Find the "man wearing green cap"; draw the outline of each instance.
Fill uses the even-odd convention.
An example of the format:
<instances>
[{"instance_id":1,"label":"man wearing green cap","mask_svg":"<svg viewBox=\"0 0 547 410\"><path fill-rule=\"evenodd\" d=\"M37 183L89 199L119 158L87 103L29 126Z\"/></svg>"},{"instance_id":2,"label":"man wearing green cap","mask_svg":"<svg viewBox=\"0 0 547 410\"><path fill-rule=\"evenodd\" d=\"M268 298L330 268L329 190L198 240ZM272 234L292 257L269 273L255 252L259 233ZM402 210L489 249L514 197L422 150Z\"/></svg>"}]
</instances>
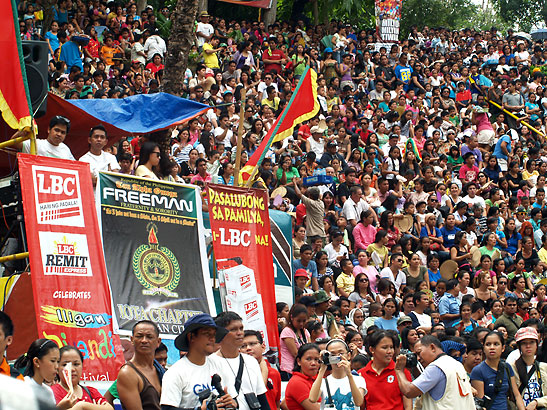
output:
<instances>
[{"instance_id":1,"label":"man wearing green cap","mask_svg":"<svg viewBox=\"0 0 547 410\"><path fill-rule=\"evenodd\" d=\"M326 310L329 308L330 296L326 292L326 291L322 289L314 292L313 296L315 300L315 314L311 317L318 321L322 324L325 334L332 338L336 336L339 332L334 315Z\"/></svg>"}]
</instances>

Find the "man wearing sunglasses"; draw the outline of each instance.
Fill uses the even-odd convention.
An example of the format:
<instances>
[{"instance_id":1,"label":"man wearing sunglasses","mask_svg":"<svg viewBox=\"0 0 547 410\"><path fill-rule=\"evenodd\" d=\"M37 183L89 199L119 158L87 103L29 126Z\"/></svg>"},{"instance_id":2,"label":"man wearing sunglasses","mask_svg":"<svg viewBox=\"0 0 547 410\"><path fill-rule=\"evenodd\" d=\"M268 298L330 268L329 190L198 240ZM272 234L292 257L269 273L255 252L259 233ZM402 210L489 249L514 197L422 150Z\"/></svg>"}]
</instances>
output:
<instances>
[{"instance_id":1,"label":"man wearing sunglasses","mask_svg":"<svg viewBox=\"0 0 547 410\"><path fill-rule=\"evenodd\" d=\"M73 160L75 159L68 146L63 143L70 129L70 120L62 116L54 116L50 121L48 129L48 134L46 139L36 139L37 155L48 157ZM25 153L30 153L30 140L25 140L25 141L14 144L17 149ZM30 131L24 130L20 130L12 136L11 139L15 139L25 135Z\"/></svg>"}]
</instances>

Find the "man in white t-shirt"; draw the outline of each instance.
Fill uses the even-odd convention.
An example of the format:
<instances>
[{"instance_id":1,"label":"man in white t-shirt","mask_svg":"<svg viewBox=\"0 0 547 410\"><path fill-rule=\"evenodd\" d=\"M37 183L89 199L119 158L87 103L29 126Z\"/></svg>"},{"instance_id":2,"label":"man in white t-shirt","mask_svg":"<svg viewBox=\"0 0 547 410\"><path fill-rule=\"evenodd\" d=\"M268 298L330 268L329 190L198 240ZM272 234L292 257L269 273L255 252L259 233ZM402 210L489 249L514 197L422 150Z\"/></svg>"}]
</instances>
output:
<instances>
[{"instance_id":1,"label":"man in white t-shirt","mask_svg":"<svg viewBox=\"0 0 547 410\"><path fill-rule=\"evenodd\" d=\"M204 43L208 42L214 34L214 30L213 25L209 24L209 20L210 16L207 11L202 11L200 14L200 22L198 22L196 29L196 33L197 45L200 51L204 44Z\"/></svg>"},{"instance_id":2,"label":"man in white t-shirt","mask_svg":"<svg viewBox=\"0 0 547 410\"><path fill-rule=\"evenodd\" d=\"M217 356L213 354L216 348L215 343L220 343L228 332L224 329L217 326L210 315L202 313L188 319L185 324L183 332L175 339L175 348L188 353L167 370L162 380L161 405L163 409L174 408L193 409L202 405L198 394L208 389L212 391L211 381L213 374L219 374L224 381L225 376L219 368L219 361ZM229 393L217 399L216 403L218 408L237 408L237 403ZM227 385L223 382L223 386Z\"/></svg>"},{"instance_id":3,"label":"man in white t-shirt","mask_svg":"<svg viewBox=\"0 0 547 410\"><path fill-rule=\"evenodd\" d=\"M164 62L165 53L167 52L166 45L165 41L157 34L153 32L146 40L144 44L144 50L146 54L146 58L148 62L152 61L155 54L159 54Z\"/></svg>"},{"instance_id":4,"label":"man in white t-shirt","mask_svg":"<svg viewBox=\"0 0 547 410\"><path fill-rule=\"evenodd\" d=\"M360 220L362 211L366 211L371 208L366 201L362 197L362 187L355 185L350 188L350 196L344 203L341 215L345 217L349 224L354 228ZM378 222L377 216L375 212L373 212L374 221Z\"/></svg>"},{"instance_id":5,"label":"man in white t-shirt","mask_svg":"<svg viewBox=\"0 0 547 410\"><path fill-rule=\"evenodd\" d=\"M70 120L62 116L55 116L51 118L48 130L48 135L46 139L37 139L36 141L37 155L42 156L62 159L75 160L68 146L63 143L70 129ZM15 144L15 148L25 153L30 153L30 140L26 140ZM28 131L24 130L20 130L11 137L12 140L26 135Z\"/></svg>"},{"instance_id":6,"label":"man in white t-shirt","mask_svg":"<svg viewBox=\"0 0 547 410\"><path fill-rule=\"evenodd\" d=\"M244 339L244 330L242 319L237 313L228 311L220 313L215 319L216 325L229 331L220 344L220 349L216 354L223 372L226 376L223 380L223 385L228 387L228 392L234 392L236 398L238 403L238 410L251 410L247 400L249 394L254 394L255 402L260 405L261 410L270 410L266 394L267 390L262 377L260 366L254 357L240 352ZM237 374L241 374L241 379L237 379Z\"/></svg>"},{"instance_id":7,"label":"man in white t-shirt","mask_svg":"<svg viewBox=\"0 0 547 410\"><path fill-rule=\"evenodd\" d=\"M223 143L226 149L231 149L232 145L234 134L232 130L228 115L223 113L219 118L218 123L219 126L214 130L214 137L216 143Z\"/></svg>"},{"instance_id":8,"label":"man in white t-shirt","mask_svg":"<svg viewBox=\"0 0 547 410\"><path fill-rule=\"evenodd\" d=\"M416 329L420 328L429 333L433 325L432 319L430 315L424 313L427 308L429 308L430 301L428 295L423 292L419 291L413 294L413 300L414 308L408 315L412 320L412 327Z\"/></svg>"},{"instance_id":9,"label":"man in white t-shirt","mask_svg":"<svg viewBox=\"0 0 547 410\"><path fill-rule=\"evenodd\" d=\"M403 255L399 253L396 253L391 256L390 266L385 268L380 271L380 278L385 278L389 280L393 283L395 287L398 293L402 287L406 286L406 277L405 273L401 269L403 262Z\"/></svg>"},{"instance_id":10,"label":"man in white t-shirt","mask_svg":"<svg viewBox=\"0 0 547 410\"><path fill-rule=\"evenodd\" d=\"M477 185L474 183L469 183L467 186L467 190L468 194L462 199L464 203L465 203L470 207L477 204L480 205L483 210L487 209L486 208L485 199L480 196L476 196L477 190Z\"/></svg>"},{"instance_id":11,"label":"man in white t-shirt","mask_svg":"<svg viewBox=\"0 0 547 410\"><path fill-rule=\"evenodd\" d=\"M98 175L100 171L109 171L116 172L121 169L115 156L103 150L107 143L108 142L106 129L100 124L91 129L88 141L91 149L78 160L80 161L90 163L90 168L93 184L96 185Z\"/></svg>"}]
</instances>

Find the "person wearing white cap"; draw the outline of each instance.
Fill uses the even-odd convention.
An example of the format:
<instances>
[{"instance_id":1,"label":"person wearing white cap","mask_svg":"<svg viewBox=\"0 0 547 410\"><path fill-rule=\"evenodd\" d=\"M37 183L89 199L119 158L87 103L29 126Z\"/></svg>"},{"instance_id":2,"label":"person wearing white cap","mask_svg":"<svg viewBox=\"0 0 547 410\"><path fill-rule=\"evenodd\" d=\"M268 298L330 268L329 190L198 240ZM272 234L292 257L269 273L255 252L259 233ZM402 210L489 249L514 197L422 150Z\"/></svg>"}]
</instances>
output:
<instances>
[{"instance_id":1,"label":"person wearing white cap","mask_svg":"<svg viewBox=\"0 0 547 410\"><path fill-rule=\"evenodd\" d=\"M515 374L515 380L522 397L527 410L532 410L538 408L547 407L547 363L541 363L536 360L536 355L538 351L539 336L537 330L532 327L525 327L518 330L515 336L515 340L521 355L519 359L511 365Z\"/></svg>"},{"instance_id":2,"label":"person wearing white cap","mask_svg":"<svg viewBox=\"0 0 547 410\"><path fill-rule=\"evenodd\" d=\"M306 152L313 151L316 155L317 158L321 158L325 150L325 146L324 139L322 138L326 130L317 125L311 127L310 131L312 136L306 140Z\"/></svg>"}]
</instances>

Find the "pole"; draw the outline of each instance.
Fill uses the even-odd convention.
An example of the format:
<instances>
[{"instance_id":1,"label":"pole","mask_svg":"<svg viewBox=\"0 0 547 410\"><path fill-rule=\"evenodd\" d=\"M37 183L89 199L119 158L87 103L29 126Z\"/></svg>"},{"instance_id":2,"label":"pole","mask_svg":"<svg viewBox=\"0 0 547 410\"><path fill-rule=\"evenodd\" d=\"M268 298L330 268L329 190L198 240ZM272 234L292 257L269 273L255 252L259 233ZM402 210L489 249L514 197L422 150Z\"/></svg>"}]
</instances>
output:
<instances>
[{"instance_id":1,"label":"pole","mask_svg":"<svg viewBox=\"0 0 547 410\"><path fill-rule=\"evenodd\" d=\"M237 144L236 159L234 175L234 186L240 186L239 179L240 175L241 159L242 145L242 141L244 130L244 115L245 111L246 91L244 87L240 90L241 94L241 100L240 113L238 129Z\"/></svg>"},{"instance_id":2,"label":"pole","mask_svg":"<svg viewBox=\"0 0 547 410\"><path fill-rule=\"evenodd\" d=\"M515 119L520 122L531 130L544 137L545 138L546 136L540 131L535 128L524 120L520 120L519 117L507 110L495 102L487 99L487 103L488 102L493 105L500 109L505 113L509 115Z\"/></svg>"}]
</instances>

